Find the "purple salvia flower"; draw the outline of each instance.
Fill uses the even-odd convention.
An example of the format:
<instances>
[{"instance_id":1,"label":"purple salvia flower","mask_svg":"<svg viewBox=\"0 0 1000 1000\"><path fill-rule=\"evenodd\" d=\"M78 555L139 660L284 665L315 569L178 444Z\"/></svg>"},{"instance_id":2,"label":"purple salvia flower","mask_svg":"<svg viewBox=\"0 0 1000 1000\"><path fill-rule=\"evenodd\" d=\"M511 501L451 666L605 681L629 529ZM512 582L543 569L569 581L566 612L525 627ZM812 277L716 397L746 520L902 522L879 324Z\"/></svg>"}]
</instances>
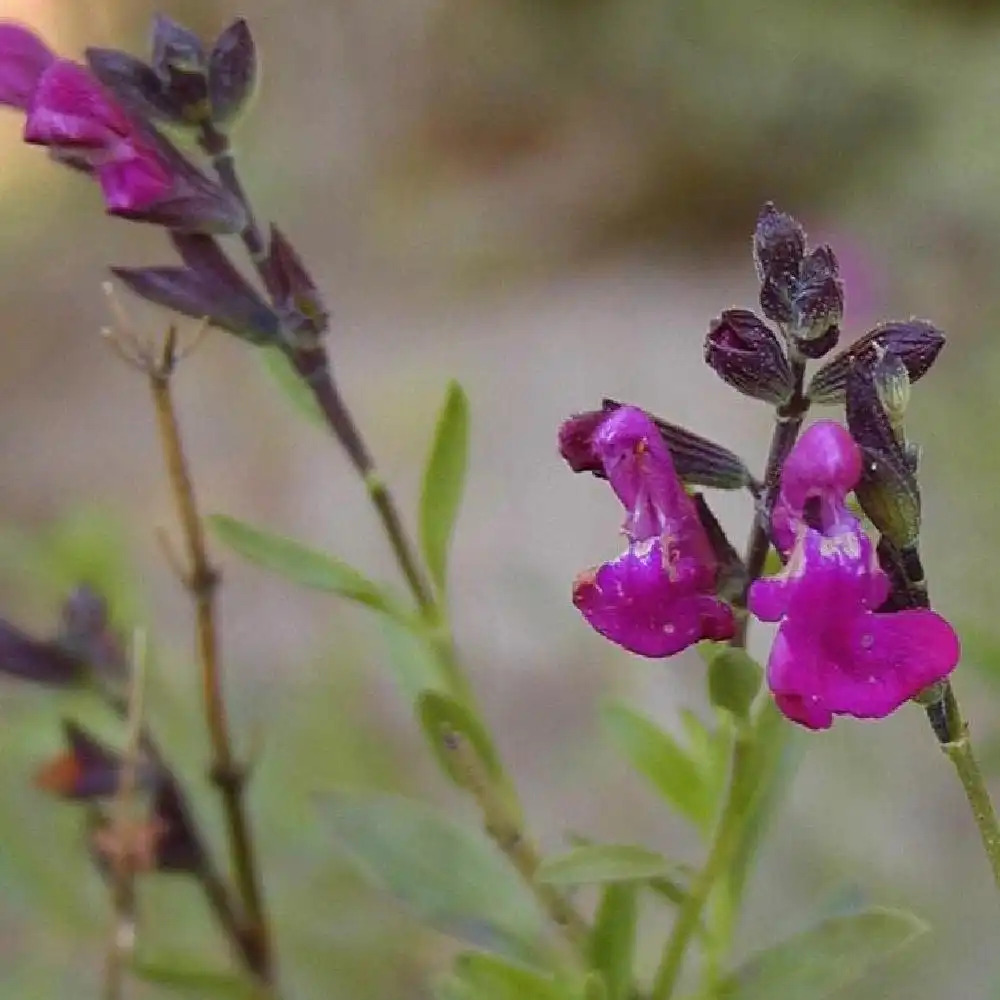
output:
<instances>
[{"instance_id":1,"label":"purple salvia flower","mask_svg":"<svg viewBox=\"0 0 1000 1000\"><path fill-rule=\"evenodd\" d=\"M733 635L733 611L716 594L717 563L693 502L679 480L668 449L654 422L640 409L625 406L610 412L589 439L605 475L627 512L623 530L630 544L622 555L579 576L573 586L573 602L596 631L630 651L649 657L668 657L703 639L724 639Z\"/></svg>"},{"instance_id":2,"label":"purple salvia flower","mask_svg":"<svg viewBox=\"0 0 1000 1000\"><path fill-rule=\"evenodd\" d=\"M11 24L0 24L0 104L8 104L26 112L24 138L27 143L45 146L56 160L92 175L99 183L108 213L188 232L236 232L245 224L245 212L235 197L193 167L161 136L150 127L132 118L87 68L75 62L53 56L41 40L26 28Z\"/></svg>"},{"instance_id":3,"label":"purple salvia flower","mask_svg":"<svg viewBox=\"0 0 1000 1000\"><path fill-rule=\"evenodd\" d=\"M57 60L40 78L28 110L24 133L25 142L49 147L56 157L69 156L75 164L89 168L100 184L106 205L110 212L143 210L166 196L173 185L170 172L123 112L107 95L87 69L69 60Z\"/></svg>"},{"instance_id":4,"label":"purple salvia flower","mask_svg":"<svg viewBox=\"0 0 1000 1000\"><path fill-rule=\"evenodd\" d=\"M780 623L767 666L767 680L782 713L810 729L827 729L837 714L873 719L887 716L925 688L947 676L959 661L959 641L949 622L927 608L876 614L889 593L889 581L876 560L875 546L845 505L846 497L859 479L861 464L859 449L843 426L824 420L807 429L785 462L774 526L780 544L790 539L788 563L779 575L754 582L749 593L749 608L760 620Z\"/></svg>"},{"instance_id":5,"label":"purple salvia flower","mask_svg":"<svg viewBox=\"0 0 1000 1000\"><path fill-rule=\"evenodd\" d=\"M0 25L0 103L26 112L42 74L56 61L56 57L34 33L18 24L3 21Z\"/></svg>"}]
</instances>

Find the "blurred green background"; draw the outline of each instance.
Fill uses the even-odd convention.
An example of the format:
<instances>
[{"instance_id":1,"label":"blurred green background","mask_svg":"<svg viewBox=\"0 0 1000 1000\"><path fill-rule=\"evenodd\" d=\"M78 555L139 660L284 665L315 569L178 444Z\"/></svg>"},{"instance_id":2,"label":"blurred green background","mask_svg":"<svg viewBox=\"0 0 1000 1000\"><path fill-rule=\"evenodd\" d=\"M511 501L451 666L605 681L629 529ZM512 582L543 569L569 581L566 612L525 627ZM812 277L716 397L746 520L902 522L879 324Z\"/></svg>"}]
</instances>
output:
<instances>
[{"instance_id":1,"label":"blurred green background","mask_svg":"<svg viewBox=\"0 0 1000 1000\"><path fill-rule=\"evenodd\" d=\"M569 831L647 844L680 859L697 860L697 842L597 738L600 699L619 692L669 723L683 706L705 711L702 670L695 657L662 664L635 661L588 632L567 600L573 574L614 551L619 513L609 490L569 475L554 451L559 419L612 394L711 435L761 464L767 447L767 413L727 392L700 360L707 322L729 305L753 305L749 237L760 202L770 197L840 254L847 283L849 337L883 318L923 315L950 332L950 344L912 402L911 435L924 446L925 560L936 605L965 630L967 657L956 679L994 788L1000 793L1000 630L995 623L1000 360L993 333L1000 248L1000 3L921 0L824 4L649 0L262 0L149 4L135 0L0 0L0 15L33 24L67 55L93 44L144 51L148 20L157 8L211 37L237 13L248 17L264 57L263 91L237 138L245 179L263 217L279 220L329 292L337 373L384 469L411 513L436 409L449 375L467 386L474 416L470 492L458 527L453 572L458 640L543 846L558 849ZM66 591L82 574L113 588L119 619L149 625L157 654L152 719L195 782L206 754L192 663L189 607L155 545L154 529L172 523L145 386L101 345L105 265L168 262L162 233L104 218L91 185L20 144L17 115L0 114L0 331L4 352L0 373L0 614L44 633ZM239 747L260 757L252 798L289 997L428 997L427 982L446 969L453 947L352 877L324 834L313 793L344 784L404 789L475 821L438 777L391 677L384 640L365 613L292 587L224 556L223 622L230 698ZM847 721L806 740L804 760L763 856L740 937L741 953L772 940L848 893L911 908L930 922L934 935L844 998L1000 997L997 900L959 789L916 707L876 726ZM241 345L213 334L182 371L177 390L204 508L264 522L391 579L393 564L346 463L320 432L299 422ZM82 699L0 683L0 997L97 996L107 924L105 895L83 856L80 814L30 787L31 770L58 746L57 716L97 711ZM145 947L154 958L191 952L223 965L224 953L192 887L163 878L147 890ZM724 496L717 508L737 538L751 514L743 498ZM643 953L652 964L667 917L651 913ZM135 322L153 327L165 317L135 304Z\"/></svg>"}]
</instances>

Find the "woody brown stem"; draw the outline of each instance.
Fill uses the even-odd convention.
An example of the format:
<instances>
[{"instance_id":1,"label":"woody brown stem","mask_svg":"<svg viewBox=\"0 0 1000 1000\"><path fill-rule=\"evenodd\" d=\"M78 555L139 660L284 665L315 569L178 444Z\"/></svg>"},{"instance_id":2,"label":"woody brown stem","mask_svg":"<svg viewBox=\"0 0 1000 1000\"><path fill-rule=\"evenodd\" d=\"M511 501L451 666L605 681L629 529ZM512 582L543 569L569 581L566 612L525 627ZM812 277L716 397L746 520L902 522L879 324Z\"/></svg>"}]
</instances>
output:
<instances>
[{"instance_id":1,"label":"woody brown stem","mask_svg":"<svg viewBox=\"0 0 1000 1000\"><path fill-rule=\"evenodd\" d=\"M243 906L238 933L238 946L251 973L264 984L273 983L274 973L269 929L252 835L244 799L245 775L233 752L221 680L221 663L215 599L220 576L208 558L203 526L198 511L193 483L180 436L179 424L171 390L171 379L175 365L176 339L172 331L167 337L159 363L151 366L148 373L163 455L182 531L188 564L184 582L195 607L197 654L200 668L204 710L212 751L211 775L221 799L235 880Z\"/></svg>"}]
</instances>

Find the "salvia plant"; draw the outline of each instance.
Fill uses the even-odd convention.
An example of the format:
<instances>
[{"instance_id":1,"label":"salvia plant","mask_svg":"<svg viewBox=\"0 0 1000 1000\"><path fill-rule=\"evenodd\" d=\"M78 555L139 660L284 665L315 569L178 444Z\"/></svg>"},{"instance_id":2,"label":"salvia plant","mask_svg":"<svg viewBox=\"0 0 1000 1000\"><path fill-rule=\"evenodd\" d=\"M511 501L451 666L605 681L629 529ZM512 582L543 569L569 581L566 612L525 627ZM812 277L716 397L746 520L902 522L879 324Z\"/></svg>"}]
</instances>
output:
<instances>
[{"instance_id":1,"label":"salvia plant","mask_svg":"<svg viewBox=\"0 0 1000 1000\"><path fill-rule=\"evenodd\" d=\"M415 717L442 772L479 810L481 830L454 822L419 802L383 793L344 791L302 805L321 814L335 848L432 926L466 945L434 992L446 1000L647 1000L826 996L923 931L920 920L900 910L872 907L833 915L734 966L729 953L757 847L774 804L788 736L793 727L824 730L842 716L877 720L916 702L962 783L993 874L1000 884L1000 832L950 680L961 654L957 632L932 607L921 551L920 451L905 428L912 387L928 373L945 341L932 322L887 321L838 351L845 294L831 247L810 247L798 221L769 203L759 212L752 242L760 309L729 308L708 326L704 360L732 389L773 409L774 425L766 466L758 476L733 451L632 404L609 399L569 417L558 431L558 450L584 489L611 489L623 507L622 554L578 575L571 596L584 624L638 656L664 660L695 646L714 711L707 721L686 712L682 737L622 702L608 707L605 731L630 763L705 838L705 852L683 864L642 846L580 839L559 855L541 854L455 647L448 611L448 551L464 485L469 406L459 385L449 386L427 462L414 539L342 394L328 351L329 309L289 236L260 220L241 181L230 133L255 93L259 59L248 24L238 19L209 44L164 16L156 18L148 61L115 50L89 49L82 63L59 55L26 26L0 23L0 101L24 117L24 139L93 181L108 214L163 228L174 259L170 264L110 267L119 287L205 327L222 329L254 349L306 415L325 426L350 459L395 557L408 599L336 558L224 515L204 516L198 505L172 389L178 366L193 344L173 326L156 342L133 332L117 297L110 346L147 381L184 548L170 560L191 597L210 756L206 771L225 818L227 860L205 836L191 796L143 711L145 656L141 634L119 635L106 596L82 585L67 596L56 633L42 638L0 621L0 672L27 683L88 689L121 719L120 742L107 744L76 719L65 719L63 754L39 765L37 784L80 805L89 851L108 888L111 940L104 974L105 996L124 996L131 978L158 978L143 961L136 886L161 872L194 881L232 946L233 972L198 995L287 997L264 891L268 861L258 850L245 794L253 773L234 751L223 692L216 601L218 578L208 538L289 580L363 605L415 638L431 666L409 685ZM652 976L635 966L640 916L657 902L675 913ZM752 513L742 555L714 516L709 498L715 490L746 491ZM776 626L766 665L758 665L745 648L753 619ZM585 885L597 904L581 907L577 890Z\"/></svg>"}]
</instances>

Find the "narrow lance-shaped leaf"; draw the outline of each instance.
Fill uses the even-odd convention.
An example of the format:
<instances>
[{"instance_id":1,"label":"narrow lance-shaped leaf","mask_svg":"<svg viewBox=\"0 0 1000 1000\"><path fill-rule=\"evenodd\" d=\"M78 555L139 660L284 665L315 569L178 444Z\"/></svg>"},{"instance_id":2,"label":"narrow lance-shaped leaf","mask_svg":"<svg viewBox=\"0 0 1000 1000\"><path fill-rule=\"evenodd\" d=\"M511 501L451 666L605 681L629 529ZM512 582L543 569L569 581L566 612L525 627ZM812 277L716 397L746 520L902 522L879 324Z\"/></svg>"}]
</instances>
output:
<instances>
[{"instance_id":1,"label":"narrow lance-shaped leaf","mask_svg":"<svg viewBox=\"0 0 1000 1000\"><path fill-rule=\"evenodd\" d=\"M559 982L554 976L535 971L522 965L512 964L487 953L471 952L460 955L456 960L453 972L452 992L445 991L445 996L449 995L478 1000L573 1000L571 984Z\"/></svg>"},{"instance_id":2,"label":"narrow lance-shaped leaf","mask_svg":"<svg viewBox=\"0 0 1000 1000\"><path fill-rule=\"evenodd\" d=\"M211 515L206 522L219 541L249 561L304 587L334 593L408 624L413 618L386 591L347 563L282 536L258 528L227 515Z\"/></svg>"},{"instance_id":3,"label":"narrow lance-shaped leaf","mask_svg":"<svg viewBox=\"0 0 1000 1000\"><path fill-rule=\"evenodd\" d=\"M420 534L422 550L432 578L439 589L444 592L446 583L448 548L464 490L468 444L468 403L463 390L456 381L449 385L438 421L433 444L425 469L420 507Z\"/></svg>"},{"instance_id":4,"label":"narrow lance-shaped leaf","mask_svg":"<svg viewBox=\"0 0 1000 1000\"><path fill-rule=\"evenodd\" d=\"M181 956L169 956L150 961L135 961L130 966L130 971L137 979L168 990L175 996L195 996L204 1000L251 1000L259 994L253 983L230 972L191 967L189 960Z\"/></svg>"},{"instance_id":5,"label":"narrow lance-shaped leaf","mask_svg":"<svg viewBox=\"0 0 1000 1000\"><path fill-rule=\"evenodd\" d=\"M752 956L727 979L718 995L725 1000L821 1000L863 977L872 966L888 957L926 932L927 926L912 914L899 910L872 908L852 915L831 918Z\"/></svg>"},{"instance_id":6,"label":"narrow lance-shaped leaf","mask_svg":"<svg viewBox=\"0 0 1000 1000\"><path fill-rule=\"evenodd\" d=\"M637 935L638 909L638 886L625 884L611 884L604 889L588 942L588 955L590 967L601 975L608 1000L626 1000L630 992Z\"/></svg>"},{"instance_id":7,"label":"narrow lance-shaped leaf","mask_svg":"<svg viewBox=\"0 0 1000 1000\"><path fill-rule=\"evenodd\" d=\"M591 844L576 847L562 854L548 857L541 864L536 874L537 881L558 885L579 885L624 882L641 882L656 878L676 877L680 868L658 853L639 846L628 845Z\"/></svg>"},{"instance_id":8,"label":"narrow lance-shaped leaf","mask_svg":"<svg viewBox=\"0 0 1000 1000\"><path fill-rule=\"evenodd\" d=\"M424 804L390 794L371 792L340 792L320 798L321 821L363 874L392 894L420 918L445 933L483 949L529 963L542 960L545 920L536 900L510 863L479 830L459 825Z\"/></svg>"},{"instance_id":9,"label":"narrow lance-shaped leaf","mask_svg":"<svg viewBox=\"0 0 1000 1000\"><path fill-rule=\"evenodd\" d=\"M712 817L714 806L699 768L685 751L665 732L651 720L621 703L613 702L605 706L603 713L604 726L613 743L639 773L643 775L679 812L704 830Z\"/></svg>"}]
</instances>

